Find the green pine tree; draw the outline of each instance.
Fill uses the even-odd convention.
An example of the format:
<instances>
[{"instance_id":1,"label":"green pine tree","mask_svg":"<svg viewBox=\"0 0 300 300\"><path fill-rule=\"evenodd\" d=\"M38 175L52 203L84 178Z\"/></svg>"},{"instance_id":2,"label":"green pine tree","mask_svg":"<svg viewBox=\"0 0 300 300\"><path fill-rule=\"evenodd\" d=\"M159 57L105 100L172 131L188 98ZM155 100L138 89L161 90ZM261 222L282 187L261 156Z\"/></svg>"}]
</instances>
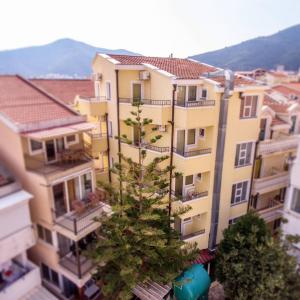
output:
<instances>
[{"instance_id":1,"label":"green pine tree","mask_svg":"<svg viewBox=\"0 0 300 300\"><path fill-rule=\"evenodd\" d=\"M287 239L284 241L280 232L274 240L264 220L252 212L240 218L238 222L224 231L224 238L218 247L216 259L216 274L217 278L223 285L226 295L229 299L236 300L295 300L300 299L300 274L296 267L296 262L294 257L288 255L290 244Z\"/></svg>"},{"instance_id":2,"label":"green pine tree","mask_svg":"<svg viewBox=\"0 0 300 300\"><path fill-rule=\"evenodd\" d=\"M112 209L112 214L98 219L101 224L98 234L98 239L88 254L97 266L94 278L102 285L102 289L107 299L130 299L132 295L132 289L139 283L143 283L150 280L160 283L169 283L185 269L196 256L196 245L186 244L180 240L179 234L173 227L174 218L188 211L191 207L184 207L176 211L170 212L168 208L171 203L168 196L170 187L169 181L171 166L164 166L168 156L159 156L149 163L145 163L147 152L144 142L146 136L144 128L153 121L146 118L141 118L141 102L134 103L135 111L130 113L134 116L125 121L126 126L135 127L138 137L135 143L138 150L137 162L119 153L120 163L116 163L112 169L119 182L116 189L110 185L101 184L108 196ZM132 144L133 142L125 135L116 138L120 139L122 143ZM151 138L148 144L155 144L162 136L158 134ZM174 177L179 175L174 172Z\"/></svg>"}]
</instances>

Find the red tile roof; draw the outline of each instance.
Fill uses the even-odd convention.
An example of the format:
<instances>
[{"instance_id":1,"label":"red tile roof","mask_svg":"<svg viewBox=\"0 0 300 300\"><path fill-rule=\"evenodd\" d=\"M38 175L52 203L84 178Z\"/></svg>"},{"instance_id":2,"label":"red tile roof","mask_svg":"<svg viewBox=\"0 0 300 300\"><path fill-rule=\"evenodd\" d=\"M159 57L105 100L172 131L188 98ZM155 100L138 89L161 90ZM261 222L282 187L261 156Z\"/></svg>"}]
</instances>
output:
<instances>
[{"instance_id":1,"label":"red tile roof","mask_svg":"<svg viewBox=\"0 0 300 300\"><path fill-rule=\"evenodd\" d=\"M272 119L271 126L282 125L289 125L288 123L276 117Z\"/></svg>"},{"instance_id":2,"label":"red tile roof","mask_svg":"<svg viewBox=\"0 0 300 300\"><path fill-rule=\"evenodd\" d=\"M110 54L109 56L118 61L123 65L138 65L146 63L146 64L150 64L160 69L170 73L174 75L180 79L198 79L203 73L216 71L217 69L214 67L199 63L188 59L174 58L153 57L145 56L140 56L118 55L114 55Z\"/></svg>"},{"instance_id":3,"label":"red tile roof","mask_svg":"<svg viewBox=\"0 0 300 300\"><path fill-rule=\"evenodd\" d=\"M275 71L267 71L267 73L279 78L289 77L287 76L289 75L285 72Z\"/></svg>"},{"instance_id":4,"label":"red tile roof","mask_svg":"<svg viewBox=\"0 0 300 300\"><path fill-rule=\"evenodd\" d=\"M85 97L92 97L94 94L94 90L93 81L89 79L31 79L30 81L44 90L58 98L62 101L68 105L72 105L76 96L79 95Z\"/></svg>"},{"instance_id":5,"label":"red tile roof","mask_svg":"<svg viewBox=\"0 0 300 300\"><path fill-rule=\"evenodd\" d=\"M57 100L48 95L33 84L20 76L16 75L0 75L0 112L4 117L8 119L17 126L32 124L39 124L43 122L57 121L63 119L67 119L71 120L78 118L78 114L77 114Z\"/></svg>"},{"instance_id":6,"label":"red tile roof","mask_svg":"<svg viewBox=\"0 0 300 300\"><path fill-rule=\"evenodd\" d=\"M285 86L292 88L300 92L300 82L289 82L291 83L286 83Z\"/></svg>"},{"instance_id":7,"label":"red tile roof","mask_svg":"<svg viewBox=\"0 0 300 300\"><path fill-rule=\"evenodd\" d=\"M270 95L265 94L263 104L268 106L274 111L277 113L287 113L290 106L290 104L286 103L280 103L275 100L269 96Z\"/></svg>"},{"instance_id":8,"label":"red tile roof","mask_svg":"<svg viewBox=\"0 0 300 300\"><path fill-rule=\"evenodd\" d=\"M299 90L298 90L290 84L286 84L282 85L278 85L273 87L272 89L280 93L289 99L291 94L298 96L299 100L300 98L300 83L299 86Z\"/></svg>"},{"instance_id":9,"label":"red tile roof","mask_svg":"<svg viewBox=\"0 0 300 300\"><path fill-rule=\"evenodd\" d=\"M115 55L109 54L110 57L116 60L123 65L131 65L150 64L177 77L177 79L199 79L200 76L204 76L205 73L217 71L218 68L192 60L188 59L159 57L139 56L119 55ZM258 83L246 77L236 76L235 79L235 85L257 85ZM217 78L210 78L210 79L219 83L223 86L225 80L221 77Z\"/></svg>"}]
</instances>

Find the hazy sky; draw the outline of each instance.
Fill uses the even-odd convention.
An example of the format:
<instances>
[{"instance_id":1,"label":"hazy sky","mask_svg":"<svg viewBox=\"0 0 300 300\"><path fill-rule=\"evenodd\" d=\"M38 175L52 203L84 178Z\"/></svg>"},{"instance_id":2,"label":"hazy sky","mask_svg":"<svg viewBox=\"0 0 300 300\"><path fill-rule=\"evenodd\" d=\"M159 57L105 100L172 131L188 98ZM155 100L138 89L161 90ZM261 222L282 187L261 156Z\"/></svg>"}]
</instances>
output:
<instances>
[{"instance_id":1,"label":"hazy sky","mask_svg":"<svg viewBox=\"0 0 300 300\"><path fill-rule=\"evenodd\" d=\"M59 38L70 37L96 46L114 49L123 48L143 54L165 56L173 52L175 56L183 57L225 47L258 36L268 35L290 26L300 23L300 0L139 0L33 0L1 0L0 7L0 46L1 50L48 43Z\"/></svg>"}]
</instances>

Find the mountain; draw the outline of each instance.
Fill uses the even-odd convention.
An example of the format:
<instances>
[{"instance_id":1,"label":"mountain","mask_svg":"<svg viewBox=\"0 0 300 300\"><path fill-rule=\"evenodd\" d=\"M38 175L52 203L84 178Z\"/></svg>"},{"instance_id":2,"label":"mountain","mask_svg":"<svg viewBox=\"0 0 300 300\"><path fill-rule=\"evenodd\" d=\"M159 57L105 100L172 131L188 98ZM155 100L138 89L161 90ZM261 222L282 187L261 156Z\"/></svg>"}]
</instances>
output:
<instances>
[{"instance_id":1,"label":"mountain","mask_svg":"<svg viewBox=\"0 0 300 300\"><path fill-rule=\"evenodd\" d=\"M245 41L239 44L218 50L196 55L189 57L196 60L224 68L229 68L235 70L242 70L246 71L261 67L262 68L271 69L276 67L276 65L284 65L286 70L298 70L300 66L300 24L289 28L288 28L270 36L260 37Z\"/></svg>"},{"instance_id":2,"label":"mountain","mask_svg":"<svg viewBox=\"0 0 300 300\"><path fill-rule=\"evenodd\" d=\"M123 49L111 50L112 49L99 48L71 39L61 39L45 45L22 48L11 50L0 51L0 74L19 74L28 77L84 77L91 74L91 62L96 52L119 54L137 55L137 54Z\"/></svg>"}]
</instances>

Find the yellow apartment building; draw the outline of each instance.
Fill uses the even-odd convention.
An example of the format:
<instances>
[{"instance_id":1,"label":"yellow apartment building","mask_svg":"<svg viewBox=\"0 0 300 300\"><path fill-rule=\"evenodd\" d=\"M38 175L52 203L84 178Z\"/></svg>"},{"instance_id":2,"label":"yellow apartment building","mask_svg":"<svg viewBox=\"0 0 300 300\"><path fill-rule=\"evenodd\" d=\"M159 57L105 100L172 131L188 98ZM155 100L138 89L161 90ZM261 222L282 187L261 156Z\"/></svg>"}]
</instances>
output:
<instances>
[{"instance_id":1,"label":"yellow apartment building","mask_svg":"<svg viewBox=\"0 0 300 300\"><path fill-rule=\"evenodd\" d=\"M100 292L91 279L90 273L95 266L82 254L94 237L94 232L100 223L93 222L93 218L109 210L109 206L101 202L95 191L96 184L94 162L85 149L83 135L94 129L94 125L86 121L86 117L80 115L53 96L41 89L33 83L19 76L0 76L0 159L4 161L24 187L33 197L30 203L30 210L38 243L29 250L29 258L40 266L43 284L61 299L72 299L77 296L88 300Z\"/></svg>"},{"instance_id":2,"label":"yellow apartment building","mask_svg":"<svg viewBox=\"0 0 300 300\"><path fill-rule=\"evenodd\" d=\"M169 155L169 162L182 176L172 180L171 194L174 199L173 208L188 204L192 209L175 221L175 227L179 230L182 240L197 243L199 248L213 250L222 237L222 231L239 217L247 212L250 193L255 146L260 129L260 114L265 86L251 79L241 76L234 76L229 72L188 59L97 54L92 63L95 92L95 98L77 97L75 108L82 114L87 116L88 120L97 125L96 134L89 141L93 150L93 156L102 169L97 178L115 182L108 169L118 160L118 151L133 159L137 159L137 149L135 145L137 139L135 130L126 126L124 120L131 116L132 103L139 100L143 101L142 116L152 119L152 123L144 129L147 133L143 144L149 159L162 155ZM163 137L154 145L148 146L154 126ZM118 142L114 137L125 133L133 141L132 145Z\"/></svg>"},{"instance_id":3,"label":"yellow apartment building","mask_svg":"<svg viewBox=\"0 0 300 300\"><path fill-rule=\"evenodd\" d=\"M249 208L256 211L268 224L271 230L275 233L277 228L280 226L280 221L282 216L286 189L289 185L290 181L290 165L293 159L296 155L299 139L299 132L300 108L297 101L292 101L287 98L277 96L276 91L270 90L265 95L262 109L259 138L255 155L255 163Z\"/></svg>"}]
</instances>

